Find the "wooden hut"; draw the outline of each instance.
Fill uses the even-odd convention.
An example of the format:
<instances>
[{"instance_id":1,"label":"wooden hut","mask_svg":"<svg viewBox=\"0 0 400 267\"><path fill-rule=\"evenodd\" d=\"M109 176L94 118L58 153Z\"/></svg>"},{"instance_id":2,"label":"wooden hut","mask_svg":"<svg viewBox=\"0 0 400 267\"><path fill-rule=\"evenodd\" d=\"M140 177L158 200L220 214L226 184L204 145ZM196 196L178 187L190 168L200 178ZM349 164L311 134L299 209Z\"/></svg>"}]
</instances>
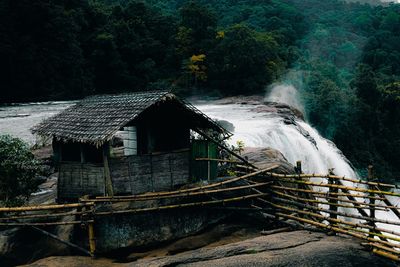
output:
<instances>
[{"instance_id":1,"label":"wooden hut","mask_svg":"<svg viewBox=\"0 0 400 267\"><path fill-rule=\"evenodd\" d=\"M170 190L200 179L213 180L216 176L216 162L196 161L195 158L217 158L217 146L214 139L222 140L231 134L193 106L168 92L162 91L154 91L115 95L102 95L89 97L60 113L44 121L32 129L32 133L52 138L54 158L59 170L58 187L58 200L63 201L76 199L84 195L96 196L105 195L127 195L155 191ZM206 137L212 136L213 142L207 141Z\"/></svg>"}]
</instances>

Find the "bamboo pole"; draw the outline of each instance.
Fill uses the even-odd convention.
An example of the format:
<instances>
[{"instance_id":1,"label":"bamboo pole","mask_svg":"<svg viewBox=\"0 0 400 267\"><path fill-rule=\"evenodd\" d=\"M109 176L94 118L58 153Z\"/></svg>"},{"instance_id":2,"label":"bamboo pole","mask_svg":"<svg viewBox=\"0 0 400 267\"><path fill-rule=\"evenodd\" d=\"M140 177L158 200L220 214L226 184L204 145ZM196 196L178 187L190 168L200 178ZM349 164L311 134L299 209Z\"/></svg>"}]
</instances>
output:
<instances>
[{"instance_id":1,"label":"bamboo pole","mask_svg":"<svg viewBox=\"0 0 400 267\"><path fill-rule=\"evenodd\" d=\"M372 181L373 179L373 167L374 166L370 165L368 167L368 181ZM370 212L370 217L373 219L375 219L375 208L373 207L371 207ZM372 221L369 222L370 226L374 227L375 225L376 224ZM370 204L375 204L375 200L374 199L370 199ZM369 193L370 198L375 196L374 193ZM373 189L371 185L368 185L369 189ZM370 237L374 236L373 235L371 232Z\"/></svg>"},{"instance_id":2,"label":"bamboo pole","mask_svg":"<svg viewBox=\"0 0 400 267\"><path fill-rule=\"evenodd\" d=\"M339 189L343 189L351 191L355 191L367 193L373 193L387 195L400 197L400 194L398 193L391 192L385 191L374 190L359 188L354 187L350 187L342 185L336 185L324 183L319 183L311 182L296 180L288 180L284 182L291 183L302 184L307 185L321 187L330 187Z\"/></svg>"},{"instance_id":3,"label":"bamboo pole","mask_svg":"<svg viewBox=\"0 0 400 267\"><path fill-rule=\"evenodd\" d=\"M124 196L112 197L115 198L134 198L149 197L160 196L177 194L181 194L210 188L217 187L231 183L241 180L243 180L256 176L260 174L276 168L280 166L276 164L268 168L254 172L249 174L234 178L224 181L211 184L203 186L201 186L193 188L185 189L174 191L163 192L153 193L149 193L137 195L128 196ZM96 197L96 199L110 199L112 198L106 196L104 197Z\"/></svg>"},{"instance_id":4,"label":"bamboo pole","mask_svg":"<svg viewBox=\"0 0 400 267\"><path fill-rule=\"evenodd\" d=\"M368 246L378 248L384 250L385 250L394 254L398 254L399 256L400 252L400 251L396 250L392 248L381 245L376 243L369 242L367 243L361 243L361 245L366 246Z\"/></svg>"},{"instance_id":5,"label":"bamboo pole","mask_svg":"<svg viewBox=\"0 0 400 267\"><path fill-rule=\"evenodd\" d=\"M270 188L280 189L282 190L298 192L303 192L312 194L317 195L321 195L325 197L329 194L327 192L308 190L310 189L301 189L290 187L279 186L275 185L271 185ZM369 198L367 195L363 194L356 194L344 193L338 192L340 193L330 193L330 195L339 196L350 196L356 198ZM380 197L374 197L375 200L384 200L384 198Z\"/></svg>"},{"instance_id":6,"label":"bamboo pole","mask_svg":"<svg viewBox=\"0 0 400 267\"><path fill-rule=\"evenodd\" d=\"M241 161L228 160L224 159L220 159L206 158L196 158L195 161L214 161L218 162L231 163L241 163Z\"/></svg>"},{"instance_id":7,"label":"bamboo pole","mask_svg":"<svg viewBox=\"0 0 400 267\"><path fill-rule=\"evenodd\" d=\"M357 208L357 209L360 214L365 217L369 216L368 215L365 211L366 210L364 210L358 206L354 205L359 208ZM351 196L346 196L350 199L348 200L356 201L356 199L355 198ZM342 189L342 190L344 193L348 193L350 192L346 189ZM339 183L343 185L342 183L343 182L339 180ZM387 241L386 239L382 238L381 238L382 240Z\"/></svg>"},{"instance_id":8,"label":"bamboo pole","mask_svg":"<svg viewBox=\"0 0 400 267\"><path fill-rule=\"evenodd\" d=\"M153 211L158 211L170 209L182 208L186 208L190 207L210 205L219 204L223 204L233 202L256 198L268 195L269 194L264 193L262 194L256 194L243 196L219 200L206 201L202 202L188 203L172 205L155 207L147 208L134 209L120 210L116 210L101 212L97 212L93 215L98 216L111 215L116 214L135 213Z\"/></svg>"},{"instance_id":9,"label":"bamboo pole","mask_svg":"<svg viewBox=\"0 0 400 267\"><path fill-rule=\"evenodd\" d=\"M383 233L378 233L367 230L352 228L354 227L345 226L341 226L341 227L350 231L354 231L358 232L363 233L366 235L367 235L372 238L375 236L380 237L387 239L389 239L395 241L400 242L400 238L395 237L387 235L381 234Z\"/></svg>"},{"instance_id":10,"label":"bamboo pole","mask_svg":"<svg viewBox=\"0 0 400 267\"><path fill-rule=\"evenodd\" d=\"M34 226L31 226L33 229L45 235L46 236L50 237L60 242L73 248L86 254L87 255L91 255L91 253L85 249L79 246L68 241L64 240L53 234L49 232Z\"/></svg>"},{"instance_id":11,"label":"bamboo pole","mask_svg":"<svg viewBox=\"0 0 400 267\"><path fill-rule=\"evenodd\" d=\"M265 173L265 174L275 178L281 178L285 179L294 178L327 178L341 180L347 181L355 183L370 185L377 186L399 189L400 187L396 185L384 183L366 181L358 179L356 179L346 178L345 176L341 176L326 174L299 174L301 175L294 174L279 174L271 172L270 172Z\"/></svg>"},{"instance_id":12,"label":"bamboo pole","mask_svg":"<svg viewBox=\"0 0 400 267\"><path fill-rule=\"evenodd\" d=\"M379 196L383 197L383 202L390 207L391 211L398 217L399 220L400 218L400 213L399 208L395 206L396 207L392 208L394 206L389 199L386 198L386 196L382 195ZM380 190L378 186L375 186L376 191L377 190Z\"/></svg>"},{"instance_id":13,"label":"bamboo pole","mask_svg":"<svg viewBox=\"0 0 400 267\"><path fill-rule=\"evenodd\" d=\"M83 221L68 221L66 222L61 222L39 223L23 222L19 223L0 223L0 226L45 226L64 225L68 225L81 224L85 222ZM87 221L90 222L94 222L92 221Z\"/></svg>"},{"instance_id":14,"label":"bamboo pole","mask_svg":"<svg viewBox=\"0 0 400 267\"><path fill-rule=\"evenodd\" d=\"M284 203L291 204L305 208L311 209L319 211L326 212L324 213L336 214L340 216L346 217L359 219L367 221L371 221L378 222L386 224L399 225L400 227L400 221L392 221L380 219L377 218L373 219L368 216L361 216L353 214L350 214L342 212L335 212L318 207L300 203L295 201L282 199L281 198L271 197L276 200Z\"/></svg>"},{"instance_id":15,"label":"bamboo pole","mask_svg":"<svg viewBox=\"0 0 400 267\"><path fill-rule=\"evenodd\" d=\"M349 221L345 221L327 216L325 216L319 213L309 212L311 211L300 210L292 207L288 207L280 205L267 201L268 204L280 209L292 212L299 213L317 218L323 220L324 220L338 224L348 225L354 227L363 228L385 232L400 237L400 233L390 230L382 228L376 227L371 227L370 225L351 222Z\"/></svg>"},{"instance_id":16,"label":"bamboo pole","mask_svg":"<svg viewBox=\"0 0 400 267\"><path fill-rule=\"evenodd\" d=\"M325 193L316 193L310 190L306 190L311 192L308 193L310 194L317 195L316 198L324 198L334 200L345 203L350 203L358 205L362 205L362 206L382 208L383 210L387 210L390 209L390 206L376 204L372 204L363 202L354 201L346 199L331 196L327 196L327 194ZM291 191L296 192L299 190L287 190L277 189L281 191L271 190L274 192L280 192L284 193L286 191ZM276 188L276 186L269 186L272 188ZM331 195L333 194L332 192ZM317 197L320 196L322 197Z\"/></svg>"},{"instance_id":17,"label":"bamboo pole","mask_svg":"<svg viewBox=\"0 0 400 267\"><path fill-rule=\"evenodd\" d=\"M171 198L186 197L211 194L225 192L229 192L238 190L249 189L257 187L261 187L266 185L271 184L271 182L268 182L264 183L258 183L250 185L240 186L220 189L214 190L210 190L195 192L189 192L181 194L161 196L152 198L120 198L116 197L108 199L93 199L89 201L97 202L122 202L143 201L154 200Z\"/></svg>"},{"instance_id":18,"label":"bamboo pole","mask_svg":"<svg viewBox=\"0 0 400 267\"><path fill-rule=\"evenodd\" d=\"M68 204L48 205L29 206L19 207L6 207L0 208L0 212L16 212L45 210L68 209L66 208L75 208L87 206L93 206L94 202L87 202L85 203L78 203Z\"/></svg>"},{"instance_id":19,"label":"bamboo pole","mask_svg":"<svg viewBox=\"0 0 400 267\"><path fill-rule=\"evenodd\" d=\"M293 199L305 202L316 203L318 204L329 205L329 210L335 211L336 213L337 209L332 209L332 207L340 207L352 209L356 209L358 208L352 205L348 205L340 204L336 202L326 202L324 201L307 199L291 195L286 194L281 192L275 191L271 191L271 192L284 197ZM369 207L367 204L366 207L362 207L362 208L367 209L376 209L373 207ZM388 210L383 210L382 208L382 211L386 211ZM339 201L341 200L337 199L335 199ZM335 216L333 216L331 217L335 218ZM331 215L336 215L334 214L333 214Z\"/></svg>"},{"instance_id":20,"label":"bamboo pole","mask_svg":"<svg viewBox=\"0 0 400 267\"><path fill-rule=\"evenodd\" d=\"M381 256L391 259L391 260L399 262L400 261L400 257L396 255L394 255L390 253L388 253L379 249L374 248L373 250L373 254L374 253Z\"/></svg>"},{"instance_id":21,"label":"bamboo pole","mask_svg":"<svg viewBox=\"0 0 400 267\"><path fill-rule=\"evenodd\" d=\"M379 240L372 238L359 234L353 233L349 231L333 226L324 224L319 222L317 222L307 219L296 217L297 216L281 213L277 213L279 216L298 221L312 225L322 228L335 231L339 233L350 235L358 238L361 239L367 240L371 242L375 242L379 243L384 244L390 247L400 247L400 245L393 243L392 243L385 241Z\"/></svg>"},{"instance_id":22,"label":"bamboo pole","mask_svg":"<svg viewBox=\"0 0 400 267\"><path fill-rule=\"evenodd\" d=\"M42 218L59 217L66 216L70 216L81 215L87 213L86 211L84 212L67 212L63 213L47 214L39 214L23 215L6 217L2 217L1 216L0 221L5 220L12 220L25 219ZM88 212L90 212L89 210Z\"/></svg>"},{"instance_id":23,"label":"bamboo pole","mask_svg":"<svg viewBox=\"0 0 400 267\"><path fill-rule=\"evenodd\" d=\"M270 203L272 205L273 205L278 208L284 210L303 214L331 222L335 222L336 223L331 226L339 227L352 231L354 231L362 233L367 235L372 238L374 236L381 237L379 238L384 238L385 240L389 239L400 242L400 236L398 237L391 236L385 235L381 233L369 232L366 230L362 230L354 228L354 227L358 227L357 224L330 217L322 215L323 214L314 213L300 210ZM345 225L350 225L348 226L340 226L340 224ZM374 227L367 227L370 228L374 229ZM351 226L353 227L348 227Z\"/></svg>"},{"instance_id":24,"label":"bamboo pole","mask_svg":"<svg viewBox=\"0 0 400 267\"><path fill-rule=\"evenodd\" d=\"M333 203L331 203L329 209L332 211L337 212L338 210L338 204L339 206L338 200L333 200ZM328 196L331 194L338 193L338 189L336 188L329 188L328 195ZM331 184L336 184L336 180L332 179L333 178L328 178L328 183ZM330 214L330 217L334 219L337 219L337 215L335 214ZM334 175L332 168L331 170L330 168L329 173L330 175ZM354 206L351 206L351 208L354 208Z\"/></svg>"},{"instance_id":25,"label":"bamboo pole","mask_svg":"<svg viewBox=\"0 0 400 267\"><path fill-rule=\"evenodd\" d=\"M217 145L217 146L226 151L241 161L246 165L248 165L256 169L259 169L254 165L252 164L241 156L230 149L221 144L221 142L219 142L205 133L198 129L195 129L196 132L203 137L211 141Z\"/></svg>"}]
</instances>

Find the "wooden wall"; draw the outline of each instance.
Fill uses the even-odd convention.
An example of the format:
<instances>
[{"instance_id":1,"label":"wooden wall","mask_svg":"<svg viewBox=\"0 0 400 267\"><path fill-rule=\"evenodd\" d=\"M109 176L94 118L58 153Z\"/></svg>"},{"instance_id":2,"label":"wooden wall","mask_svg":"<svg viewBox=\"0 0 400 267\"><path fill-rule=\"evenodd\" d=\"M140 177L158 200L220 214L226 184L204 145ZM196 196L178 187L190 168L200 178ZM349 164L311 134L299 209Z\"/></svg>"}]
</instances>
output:
<instances>
[{"instance_id":1,"label":"wooden wall","mask_svg":"<svg viewBox=\"0 0 400 267\"><path fill-rule=\"evenodd\" d=\"M111 158L109 163L114 195L118 195L137 194L146 192L170 190L180 185L187 184L190 178L189 169L189 150L177 152L163 153L151 155L129 156L118 158ZM87 163L61 162L59 170L58 191L58 199L62 201L70 199L76 199L84 195L97 196L105 194L105 187L104 168L100 165Z\"/></svg>"},{"instance_id":2,"label":"wooden wall","mask_svg":"<svg viewBox=\"0 0 400 267\"><path fill-rule=\"evenodd\" d=\"M170 190L180 185L187 184L190 176L189 171L189 150L177 152L163 153L148 155L133 156L110 159L110 171L115 195L132 194L137 194L146 192Z\"/></svg>"},{"instance_id":3,"label":"wooden wall","mask_svg":"<svg viewBox=\"0 0 400 267\"><path fill-rule=\"evenodd\" d=\"M87 163L67 162L61 162L59 168L58 189L58 199L61 201L68 199L75 199L80 197L84 195L104 195L105 186L104 183L104 168L100 165Z\"/></svg>"}]
</instances>

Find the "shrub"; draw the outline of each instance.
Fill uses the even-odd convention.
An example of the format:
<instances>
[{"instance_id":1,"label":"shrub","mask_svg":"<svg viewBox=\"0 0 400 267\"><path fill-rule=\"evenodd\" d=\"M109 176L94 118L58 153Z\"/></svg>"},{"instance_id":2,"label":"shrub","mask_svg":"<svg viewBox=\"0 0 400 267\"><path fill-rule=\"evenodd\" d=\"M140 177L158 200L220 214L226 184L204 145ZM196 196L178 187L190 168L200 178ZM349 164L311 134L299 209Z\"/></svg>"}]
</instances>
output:
<instances>
[{"instance_id":1,"label":"shrub","mask_svg":"<svg viewBox=\"0 0 400 267\"><path fill-rule=\"evenodd\" d=\"M0 135L0 204L8 206L22 205L37 188L40 182L36 177L43 172L40 162L35 159L28 146L25 142L18 138L15 138L9 135Z\"/></svg>"}]
</instances>

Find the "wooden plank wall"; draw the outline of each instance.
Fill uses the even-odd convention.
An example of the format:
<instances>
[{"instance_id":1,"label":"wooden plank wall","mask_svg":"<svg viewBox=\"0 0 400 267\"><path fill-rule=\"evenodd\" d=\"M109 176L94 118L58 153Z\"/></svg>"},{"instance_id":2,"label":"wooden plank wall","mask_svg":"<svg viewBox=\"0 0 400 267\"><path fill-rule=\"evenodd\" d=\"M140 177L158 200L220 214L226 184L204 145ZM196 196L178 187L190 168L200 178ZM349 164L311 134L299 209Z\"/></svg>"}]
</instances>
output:
<instances>
[{"instance_id":1,"label":"wooden plank wall","mask_svg":"<svg viewBox=\"0 0 400 267\"><path fill-rule=\"evenodd\" d=\"M93 164L85 163L84 164L72 162L60 162L58 185L58 199L62 200L65 199L75 199L80 197L84 195L91 195L93 196L104 195L105 186L104 183L104 168L101 166Z\"/></svg>"},{"instance_id":2,"label":"wooden plank wall","mask_svg":"<svg viewBox=\"0 0 400 267\"><path fill-rule=\"evenodd\" d=\"M110 159L110 169L115 195L131 194L135 194L147 192L170 190L184 184L188 183L189 179L189 151L167 153L124 157Z\"/></svg>"}]
</instances>

